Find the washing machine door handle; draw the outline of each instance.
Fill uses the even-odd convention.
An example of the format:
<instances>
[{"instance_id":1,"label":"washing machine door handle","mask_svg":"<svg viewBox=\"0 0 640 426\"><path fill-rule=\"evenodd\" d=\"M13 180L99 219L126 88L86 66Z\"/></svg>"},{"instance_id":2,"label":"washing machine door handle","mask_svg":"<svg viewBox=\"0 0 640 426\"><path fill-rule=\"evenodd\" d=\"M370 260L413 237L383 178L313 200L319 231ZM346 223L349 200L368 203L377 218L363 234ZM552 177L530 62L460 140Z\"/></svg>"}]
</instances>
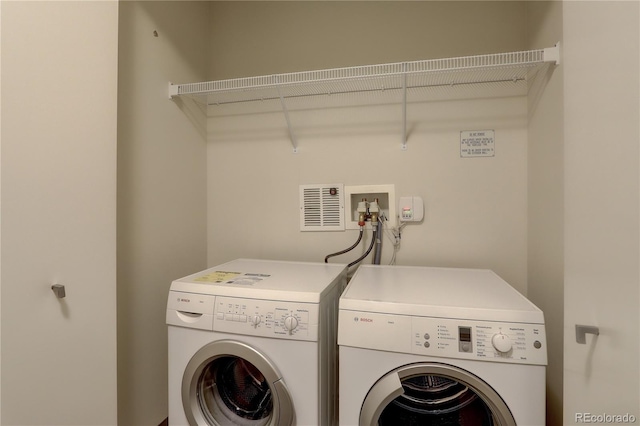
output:
<instances>
[{"instance_id":1,"label":"washing machine door handle","mask_svg":"<svg viewBox=\"0 0 640 426\"><path fill-rule=\"evenodd\" d=\"M277 396L276 400L280 402L274 406L274 415L273 424L278 425L295 425L295 412L292 401L290 397L290 394L283 380L280 379L272 383L272 387Z\"/></svg>"},{"instance_id":2,"label":"washing machine door handle","mask_svg":"<svg viewBox=\"0 0 640 426\"><path fill-rule=\"evenodd\" d=\"M367 395L361 409L360 417L359 426L369 426L376 425L382 412L387 405L396 398L404 393L400 376L395 372L385 376L374 385Z\"/></svg>"}]
</instances>

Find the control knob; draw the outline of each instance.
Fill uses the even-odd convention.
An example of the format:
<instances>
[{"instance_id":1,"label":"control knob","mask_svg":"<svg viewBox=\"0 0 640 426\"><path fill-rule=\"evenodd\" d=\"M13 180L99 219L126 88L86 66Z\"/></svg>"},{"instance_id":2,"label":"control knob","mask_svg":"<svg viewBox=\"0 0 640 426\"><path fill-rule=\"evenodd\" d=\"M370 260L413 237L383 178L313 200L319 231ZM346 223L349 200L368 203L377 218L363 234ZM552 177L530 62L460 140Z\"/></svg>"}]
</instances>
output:
<instances>
[{"instance_id":1,"label":"control knob","mask_svg":"<svg viewBox=\"0 0 640 426\"><path fill-rule=\"evenodd\" d=\"M289 334L292 334L292 332L298 325L298 319L293 316L288 316L285 318L284 325L285 329L289 331Z\"/></svg>"},{"instance_id":2,"label":"control knob","mask_svg":"<svg viewBox=\"0 0 640 426\"><path fill-rule=\"evenodd\" d=\"M254 327L255 329L261 322L261 318L259 315L255 315L251 317L250 318L250 322Z\"/></svg>"},{"instance_id":3,"label":"control knob","mask_svg":"<svg viewBox=\"0 0 640 426\"><path fill-rule=\"evenodd\" d=\"M498 352L503 353L508 353L512 348L512 343L508 335L506 335L501 333L495 334L492 338L492 345Z\"/></svg>"}]
</instances>

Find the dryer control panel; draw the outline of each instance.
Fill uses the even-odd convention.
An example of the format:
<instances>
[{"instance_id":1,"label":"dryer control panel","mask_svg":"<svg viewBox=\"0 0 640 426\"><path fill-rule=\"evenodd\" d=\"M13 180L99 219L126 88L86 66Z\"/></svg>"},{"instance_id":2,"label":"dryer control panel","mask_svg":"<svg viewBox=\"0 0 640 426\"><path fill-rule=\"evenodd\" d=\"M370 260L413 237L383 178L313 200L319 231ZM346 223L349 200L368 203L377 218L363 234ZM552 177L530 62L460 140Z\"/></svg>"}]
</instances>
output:
<instances>
[{"instance_id":1,"label":"dryer control panel","mask_svg":"<svg viewBox=\"0 0 640 426\"><path fill-rule=\"evenodd\" d=\"M545 329L543 324L510 323L483 321L475 321L430 317L408 316L344 310L340 310L338 343L341 345L440 357L470 359L499 362L547 365L547 355Z\"/></svg>"},{"instance_id":2,"label":"dryer control panel","mask_svg":"<svg viewBox=\"0 0 640 426\"><path fill-rule=\"evenodd\" d=\"M476 322L469 322L461 320L417 317L412 317L413 353L508 362L535 364L546 364L546 346L544 326L518 323Z\"/></svg>"}]
</instances>

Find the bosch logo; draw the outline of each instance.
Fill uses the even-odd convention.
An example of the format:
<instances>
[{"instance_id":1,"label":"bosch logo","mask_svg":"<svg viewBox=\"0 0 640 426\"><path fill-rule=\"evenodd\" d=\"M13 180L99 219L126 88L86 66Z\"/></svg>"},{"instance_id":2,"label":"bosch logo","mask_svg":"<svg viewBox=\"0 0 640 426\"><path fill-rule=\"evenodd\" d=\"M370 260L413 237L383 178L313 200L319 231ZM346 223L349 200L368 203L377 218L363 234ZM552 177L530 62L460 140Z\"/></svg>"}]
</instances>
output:
<instances>
[{"instance_id":1,"label":"bosch logo","mask_svg":"<svg viewBox=\"0 0 640 426\"><path fill-rule=\"evenodd\" d=\"M374 320L370 318L358 317L354 317L354 321L357 322L363 322L372 323L373 321Z\"/></svg>"},{"instance_id":2,"label":"bosch logo","mask_svg":"<svg viewBox=\"0 0 640 426\"><path fill-rule=\"evenodd\" d=\"M189 303L191 301L188 299L182 298L178 298L177 301L180 302L185 302Z\"/></svg>"}]
</instances>

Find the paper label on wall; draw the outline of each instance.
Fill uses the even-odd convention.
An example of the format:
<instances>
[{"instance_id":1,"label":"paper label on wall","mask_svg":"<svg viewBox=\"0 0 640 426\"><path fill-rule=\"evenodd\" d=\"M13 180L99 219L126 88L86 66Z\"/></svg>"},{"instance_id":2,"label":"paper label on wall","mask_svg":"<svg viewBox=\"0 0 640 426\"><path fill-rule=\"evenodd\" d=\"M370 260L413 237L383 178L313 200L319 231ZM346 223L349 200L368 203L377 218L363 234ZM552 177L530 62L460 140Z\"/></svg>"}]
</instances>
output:
<instances>
[{"instance_id":1,"label":"paper label on wall","mask_svg":"<svg viewBox=\"0 0 640 426\"><path fill-rule=\"evenodd\" d=\"M460 153L461 157L491 157L495 156L495 137L494 130L478 130L474 131L460 131Z\"/></svg>"}]
</instances>

